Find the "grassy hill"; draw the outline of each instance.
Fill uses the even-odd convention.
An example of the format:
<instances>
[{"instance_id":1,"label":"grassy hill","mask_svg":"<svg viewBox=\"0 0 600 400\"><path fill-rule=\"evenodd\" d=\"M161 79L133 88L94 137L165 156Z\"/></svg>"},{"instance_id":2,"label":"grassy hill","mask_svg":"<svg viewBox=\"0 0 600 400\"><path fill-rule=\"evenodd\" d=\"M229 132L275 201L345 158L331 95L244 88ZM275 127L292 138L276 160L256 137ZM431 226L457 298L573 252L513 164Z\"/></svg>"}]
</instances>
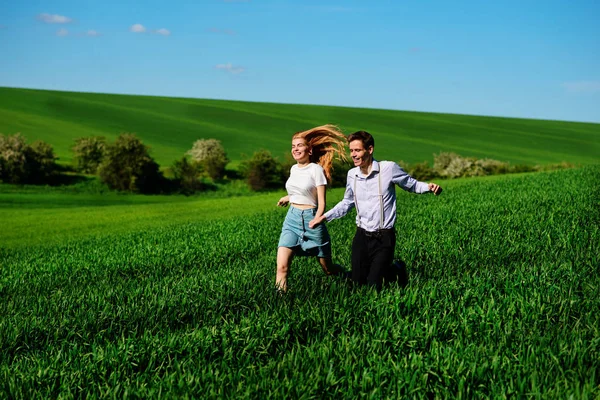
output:
<instances>
[{"instance_id":1,"label":"grassy hill","mask_svg":"<svg viewBox=\"0 0 600 400\"><path fill-rule=\"evenodd\" d=\"M371 132L376 138L376 157L380 159L401 160L409 162L432 161L434 152L453 151L464 156L487 157L514 163L535 164L555 163L564 161L587 164L599 162L600 156L600 124L427 113L341 107L263 103L180 98L80 93L8 88L0 88L0 134L10 134L21 132L30 141L40 139L52 144L62 163L71 161L71 148L74 138L99 134L111 139L123 132L135 132L152 150L152 154L162 167L169 165L190 149L194 141L201 138L216 138L222 141L234 166L246 155L263 148L282 158L288 152L291 136L294 132L327 123L336 124L348 133L361 129Z\"/></svg>"}]
</instances>

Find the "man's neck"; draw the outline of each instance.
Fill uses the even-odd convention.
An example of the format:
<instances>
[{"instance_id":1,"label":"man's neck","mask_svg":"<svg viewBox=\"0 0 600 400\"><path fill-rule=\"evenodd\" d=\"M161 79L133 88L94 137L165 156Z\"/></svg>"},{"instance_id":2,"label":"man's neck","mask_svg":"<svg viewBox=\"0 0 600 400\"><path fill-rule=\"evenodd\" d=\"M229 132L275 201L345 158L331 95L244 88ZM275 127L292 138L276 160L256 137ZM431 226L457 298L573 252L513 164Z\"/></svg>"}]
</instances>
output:
<instances>
[{"instance_id":1,"label":"man's neck","mask_svg":"<svg viewBox=\"0 0 600 400\"><path fill-rule=\"evenodd\" d=\"M372 158L371 161L366 165L360 167L360 170L363 175L367 176L371 172L372 166Z\"/></svg>"}]
</instances>

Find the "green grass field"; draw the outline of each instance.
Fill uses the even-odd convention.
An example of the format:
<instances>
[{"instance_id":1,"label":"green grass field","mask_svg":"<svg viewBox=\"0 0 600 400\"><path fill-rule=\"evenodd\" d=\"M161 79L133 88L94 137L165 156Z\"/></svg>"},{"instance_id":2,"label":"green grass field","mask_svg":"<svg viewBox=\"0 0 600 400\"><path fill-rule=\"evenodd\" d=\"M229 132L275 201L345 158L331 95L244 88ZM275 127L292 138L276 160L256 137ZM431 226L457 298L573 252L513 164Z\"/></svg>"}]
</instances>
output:
<instances>
[{"instance_id":1,"label":"green grass field","mask_svg":"<svg viewBox=\"0 0 600 400\"><path fill-rule=\"evenodd\" d=\"M0 398L148 398L152 397L303 398L600 398L600 204L600 166L589 166L579 169L447 181L442 197L398 193L397 256L407 263L411 279L407 288L389 287L380 293L348 287L344 281L324 276L313 259L296 259L290 276L291 292L280 298L273 291L277 241L285 210L273 207L280 193L228 198L153 197L57 193L59 188L5 187L0 195L0 218L3 222L0 250ZM335 260L348 267L354 222L352 215L329 224ZM341 197L341 189L328 192L331 205Z\"/></svg>"},{"instance_id":2,"label":"green grass field","mask_svg":"<svg viewBox=\"0 0 600 400\"><path fill-rule=\"evenodd\" d=\"M52 144L62 163L71 161L71 148L75 138L100 134L112 140L122 132L136 133L152 150L152 154L162 167L167 167L191 148L194 141L201 138L215 138L221 140L235 168L243 156L264 148L281 158L288 152L292 133L327 123L338 124L347 134L361 129L371 132L376 137L376 156L382 159L411 162L433 161L433 154L443 151L453 151L463 156L486 157L517 164L544 164L566 162L586 164L599 162L600 149L600 124L425 113L339 107L242 102L179 98L80 93L4 88L0 88L0 133L9 134L20 132L31 141L39 139Z\"/></svg>"},{"instance_id":3,"label":"green grass field","mask_svg":"<svg viewBox=\"0 0 600 400\"><path fill-rule=\"evenodd\" d=\"M197 138L220 138L235 168L243 157L264 148L283 158L294 132L330 122L349 132L364 128L376 136L376 158L410 162L430 161L440 151L529 165L569 162L582 165L576 169L443 181L443 196L418 196L399 191L396 253L408 266L410 281L405 289L394 284L378 293L323 275L315 260L296 258L290 278L291 292L280 298L274 291L276 245L286 210L274 206L283 192L251 193L242 181L214 184L219 189L194 196L144 196L111 192L93 178L69 186L0 186L0 398L222 398L593 398L600 398L600 124L501 118L335 107L81 93L0 88L0 134L22 133L30 141L41 139L53 145L61 163L69 163L74 138L99 134L113 140L121 132L135 132L152 150L152 155L164 168L183 155ZM335 261L349 268L354 222L353 215L329 224ZM328 190L328 208L342 197L343 189Z\"/></svg>"},{"instance_id":4,"label":"green grass field","mask_svg":"<svg viewBox=\"0 0 600 400\"><path fill-rule=\"evenodd\" d=\"M187 198L183 196L144 196L121 194L112 192L99 195L84 193L64 193L60 189L28 187L24 189L18 186L0 185L0 217L4 225L0 233L0 247L28 247L34 245L53 243L58 244L75 239L102 236L118 232L127 232L158 228L174 224L191 223L200 223L221 219L243 217L273 209L277 201L274 194L256 194L223 198L219 195Z\"/></svg>"}]
</instances>

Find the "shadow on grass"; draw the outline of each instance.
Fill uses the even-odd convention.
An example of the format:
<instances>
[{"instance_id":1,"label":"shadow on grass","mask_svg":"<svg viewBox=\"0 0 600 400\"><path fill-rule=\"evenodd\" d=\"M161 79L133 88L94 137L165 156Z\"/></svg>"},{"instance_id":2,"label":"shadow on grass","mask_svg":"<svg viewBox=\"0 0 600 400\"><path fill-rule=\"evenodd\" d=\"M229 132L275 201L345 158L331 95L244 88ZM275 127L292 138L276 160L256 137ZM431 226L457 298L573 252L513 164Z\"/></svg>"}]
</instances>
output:
<instances>
[{"instance_id":1,"label":"shadow on grass","mask_svg":"<svg viewBox=\"0 0 600 400\"><path fill-rule=\"evenodd\" d=\"M79 184L85 182L89 182L95 179L94 177L89 177L89 176L72 173L60 173L54 175L49 178L46 182L40 183L41 185L58 186L65 186Z\"/></svg>"}]
</instances>

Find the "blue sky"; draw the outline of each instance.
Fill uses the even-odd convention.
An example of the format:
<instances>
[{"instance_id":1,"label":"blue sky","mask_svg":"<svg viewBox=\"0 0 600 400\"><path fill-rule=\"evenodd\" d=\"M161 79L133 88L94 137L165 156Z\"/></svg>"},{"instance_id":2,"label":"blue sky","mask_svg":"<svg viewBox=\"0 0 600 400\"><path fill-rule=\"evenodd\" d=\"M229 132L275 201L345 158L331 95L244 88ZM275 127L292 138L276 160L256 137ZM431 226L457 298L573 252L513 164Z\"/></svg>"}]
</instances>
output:
<instances>
[{"instance_id":1,"label":"blue sky","mask_svg":"<svg viewBox=\"0 0 600 400\"><path fill-rule=\"evenodd\" d=\"M348 106L498 116L600 122L600 0L549 1L339 1L233 0L165 1L7 0L0 3L0 86L96 92Z\"/></svg>"}]
</instances>

